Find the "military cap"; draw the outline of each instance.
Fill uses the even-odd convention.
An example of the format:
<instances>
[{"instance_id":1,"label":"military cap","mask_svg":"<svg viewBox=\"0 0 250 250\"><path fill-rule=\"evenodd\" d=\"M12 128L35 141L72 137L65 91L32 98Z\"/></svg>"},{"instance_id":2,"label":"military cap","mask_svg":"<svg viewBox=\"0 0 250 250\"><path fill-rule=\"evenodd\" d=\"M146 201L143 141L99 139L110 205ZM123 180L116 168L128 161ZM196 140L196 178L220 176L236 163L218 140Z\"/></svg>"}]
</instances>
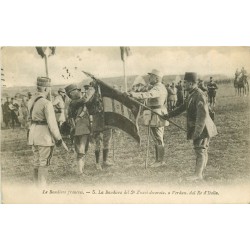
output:
<instances>
[{"instance_id":1,"label":"military cap","mask_svg":"<svg viewBox=\"0 0 250 250\"><path fill-rule=\"evenodd\" d=\"M186 72L184 78L185 81L190 82L196 82L197 80L197 74L194 72Z\"/></svg>"},{"instance_id":2,"label":"military cap","mask_svg":"<svg viewBox=\"0 0 250 250\"><path fill-rule=\"evenodd\" d=\"M65 93L66 93L64 88L59 88L58 93L60 92Z\"/></svg>"},{"instance_id":3,"label":"military cap","mask_svg":"<svg viewBox=\"0 0 250 250\"><path fill-rule=\"evenodd\" d=\"M71 84L67 86L66 85L65 90L68 96L70 93L71 92L73 92L71 91L78 89L76 90L80 90L76 84Z\"/></svg>"},{"instance_id":4,"label":"military cap","mask_svg":"<svg viewBox=\"0 0 250 250\"><path fill-rule=\"evenodd\" d=\"M37 77L37 86L46 87L51 87L51 79L47 77Z\"/></svg>"},{"instance_id":5,"label":"military cap","mask_svg":"<svg viewBox=\"0 0 250 250\"><path fill-rule=\"evenodd\" d=\"M147 74L151 75L155 75L162 78L163 76L163 75L159 70L155 69L154 69L149 73Z\"/></svg>"}]
</instances>

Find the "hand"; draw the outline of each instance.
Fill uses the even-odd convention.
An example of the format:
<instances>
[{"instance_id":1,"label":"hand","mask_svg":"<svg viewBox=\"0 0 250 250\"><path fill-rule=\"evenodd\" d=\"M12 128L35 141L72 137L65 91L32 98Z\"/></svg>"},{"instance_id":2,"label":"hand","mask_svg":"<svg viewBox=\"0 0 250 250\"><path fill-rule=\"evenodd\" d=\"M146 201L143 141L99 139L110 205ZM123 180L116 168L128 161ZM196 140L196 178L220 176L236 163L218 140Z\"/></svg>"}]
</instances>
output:
<instances>
[{"instance_id":1,"label":"hand","mask_svg":"<svg viewBox=\"0 0 250 250\"><path fill-rule=\"evenodd\" d=\"M131 92L123 92L123 94L126 98L127 97L131 96Z\"/></svg>"},{"instance_id":2,"label":"hand","mask_svg":"<svg viewBox=\"0 0 250 250\"><path fill-rule=\"evenodd\" d=\"M62 144L62 139L59 140L58 139L55 143L57 147L60 147Z\"/></svg>"},{"instance_id":3,"label":"hand","mask_svg":"<svg viewBox=\"0 0 250 250\"><path fill-rule=\"evenodd\" d=\"M164 114L163 117L164 120L169 120L169 115L168 114Z\"/></svg>"}]
</instances>

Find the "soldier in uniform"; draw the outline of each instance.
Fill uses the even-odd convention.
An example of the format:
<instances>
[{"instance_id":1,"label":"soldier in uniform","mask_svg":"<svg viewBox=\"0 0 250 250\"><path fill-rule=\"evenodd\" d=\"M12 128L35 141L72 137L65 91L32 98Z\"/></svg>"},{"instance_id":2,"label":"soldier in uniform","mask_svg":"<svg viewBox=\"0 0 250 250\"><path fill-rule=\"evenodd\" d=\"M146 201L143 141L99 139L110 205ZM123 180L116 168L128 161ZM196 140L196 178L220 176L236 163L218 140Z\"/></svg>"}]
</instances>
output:
<instances>
[{"instance_id":1,"label":"soldier in uniform","mask_svg":"<svg viewBox=\"0 0 250 250\"><path fill-rule=\"evenodd\" d=\"M216 91L218 88L216 83L214 82L212 77L210 77L210 81L207 85L208 93L208 101L212 109L213 108L215 107L216 99Z\"/></svg>"},{"instance_id":2,"label":"soldier in uniform","mask_svg":"<svg viewBox=\"0 0 250 250\"><path fill-rule=\"evenodd\" d=\"M86 104L94 94L95 91L93 87L89 88L85 95L82 95L81 91L76 84L71 84L66 87L65 90L68 96L72 100L69 104L68 113L68 119L73 129L72 132L74 137L74 141L75 151L77 154L77 164L79 171L80 175L84 174L85 156L87 151L89 140L89 136L91 131L90 128L90 122L89 115L87 109Z\"/></svg>"},{"instance_id":3,"label":"soldier in uniform","mask_svg":"<svg viewBox=\"0 0 250 250\"><path fill-rule=\"evenodd\" d=\"M91 118L92 128L93 137L95 141L95 148L96 168L99 170L112 166L112 163L108 161L108 157L109 153L111 140L112 136L112 129L108 127L105 127L104 122L104 118L102 102L98 94L98 89L96 89L93 98L86 104ZM101 144L103 144L103 151L102 149L103 157L103 162L101 166L100 161ZM90 86L94 86L94 82L91 82L90 85L85 85L84 87L86 91L87 91Z\"/></svg>"},{"instance_id":4,"label":"soldier in uniform","mask_svg":"<svg viewBox=\"0 0 250 250\"><path fill-rule=\"evenodd\" d=\"M161 115L167 114L168 112L165 104L166 102L168 93L165 87L162 83L163 74L159 70L153 69L151 73L149 73L149 80L152 87L151 89L145 92L129 92L130 96L139 99L147 99L147 106L153 110ZM151 135L153 139L155 146L156 158L155 162L150 167L158 167L164 165L164 152L165 154L163 137L164 135L164 127L170 124L158 116L159 115L154 114L147 110L144 110L144 117L149 119L145 120L146 125L150 126Z\"/></svg>"},{"instance_id":5,"label":"soldier in uniform","mask_svg":"<svg viewBox=\"0 0 250 250\"><path fill-rule=\"evenodd\" d=\"M182 81L180 80L177 85L176 87L177 91L177 101L176 105L177 107L183 104L184 100L183 90Z\"/></svg>"},{"instance_id":6,"label":"soldier in uniform","mask_svg":"<svg viewBox=\"0 0 250 250\"><path fill-rule=\"evenodd\" d=\"M208 158L208 150L210 138L216 135L217 131L216 127L209 114L207 99L203 91L198 88L197 83L197 74L193 72L187 72L184 77L185 83L185 88L189 93L188 97L186 98L185 103L171 112L165 117L170 118L176 116L187 110L187 140L193 140L194 149L196 154L196 162L195 173L188 180L203 180L203 171L206 166Z\"/></svg>"},{"instance_id":7,"label":"soldier in uniform","mask_svg":"<svg viewBox=\"0 0 250 250\"><path fill-rule=\"evenodd\" d=\"M48 169L52 157L54 145L61 146L62 140L57 123L52 103L47 98L50 92L51 84L50 78L44 77L37 77L37 91L33 97L29 100L28 105L29 114L31 122L28 138L28 145L31 145L34 155L34 179L37 184L43 186L47 184Z\"/></svg>"},{"instance_id":8,"label":"soldier in uniform","mask_svg":"<svg viewBox=\"0 0 250 250\"><path fill-rule=\"evenodd\" d=\"M58 123L59 128L61 127L62 123L64 123L66 119L65 118L65 101L66 93L64 89L59 87L58 94L55 98L53 102L53 104L56 116L56 119Z\"/></svg>"}]
</instances>

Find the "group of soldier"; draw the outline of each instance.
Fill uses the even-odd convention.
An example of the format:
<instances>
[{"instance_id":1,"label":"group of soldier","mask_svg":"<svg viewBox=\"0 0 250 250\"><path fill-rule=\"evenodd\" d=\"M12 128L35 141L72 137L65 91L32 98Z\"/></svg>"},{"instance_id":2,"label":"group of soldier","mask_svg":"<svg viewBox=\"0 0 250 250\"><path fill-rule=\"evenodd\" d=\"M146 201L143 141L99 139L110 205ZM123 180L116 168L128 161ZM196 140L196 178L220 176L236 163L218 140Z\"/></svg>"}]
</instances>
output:
<instances>
[{"instance_id":1,"label":"group of soldier","mask_svg":"<svg viewBox=\"0 0 250 250\"><path fill-rule=\"evenodd\" d=\"M111 128L104 126L104 114L102 104L97 94L97 83L93 81L86 85L81 89L75 84L70 84L63 89L59 89L58 95L52 102L48 100L51 90L51 80L46 77L37 77L37 91L28 102L28 108L30 120L28 143L32 148L34 155L34 179L37 184L45 185L47 181L48 169L55 145L59 147L65 145L62 136L65 124L69 124L70 135L72 136L76 155L77 168L79 175L86 175L85 170L85 161L91 135L95 141L95 151L96 167L99 171L112 165L108 160L109 148L112 132ZM133 89L123 94L131 97L145 103L149 109L144 110L143 115L145 124L149 127L151 136L153 140L155 148L155 162L149 166L154 167L166 166L165 161L164 132L165 127L169 125L169 119L187 110L187 139L192 139L196 156L196 165L194 174L188 179L193 180L203 180L203 172L206 166L208 158L208 150L210 138L217 134L216 127L209 114L208 98L204 90L198 87L197 73L189 72L185 74L183 87L187 93L185 100L172 110L168 110L166 104L166 100L168 100L168 92L165 86L162 82L163 74L158 70L155 69L148 73L150 85L147 89L142 91ZM101 141L103 141L103 163L100 165Z\"/></svg>"}]
</instances>

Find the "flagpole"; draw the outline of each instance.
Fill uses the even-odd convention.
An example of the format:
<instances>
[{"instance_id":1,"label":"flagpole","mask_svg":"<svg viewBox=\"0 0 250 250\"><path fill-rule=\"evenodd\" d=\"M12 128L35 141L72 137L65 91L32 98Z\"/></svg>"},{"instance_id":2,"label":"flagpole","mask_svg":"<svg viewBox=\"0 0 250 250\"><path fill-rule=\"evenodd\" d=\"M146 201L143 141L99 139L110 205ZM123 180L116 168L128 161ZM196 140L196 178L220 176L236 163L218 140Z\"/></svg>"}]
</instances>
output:
<instances>
[{"instance_id":1,"label":"flagpole","mask_svg":"<svg viewBox=\"0 0 250 250\"><path fill-rule=\"evenodd\" d=\"M44 60L45 58L45 63L46 77L49 77L48 68L48 61L47 56L45 53ZM49 94L48 98L51 102L52 100L51 87L50 89L49 87Z\"/></svg>"},{"instance_id":2,"label":"flagpole","mask_svg":"<svg viewBox=\"0 0 250 250\"><path fill-rule=\"evenodd\" d=\"M124 78L125 92L127 92L127 83L126 68L126 59L124 58L123 62L123 66ZM125 55L124 56L125 58Z\"/></svg>"}]
</instances>

